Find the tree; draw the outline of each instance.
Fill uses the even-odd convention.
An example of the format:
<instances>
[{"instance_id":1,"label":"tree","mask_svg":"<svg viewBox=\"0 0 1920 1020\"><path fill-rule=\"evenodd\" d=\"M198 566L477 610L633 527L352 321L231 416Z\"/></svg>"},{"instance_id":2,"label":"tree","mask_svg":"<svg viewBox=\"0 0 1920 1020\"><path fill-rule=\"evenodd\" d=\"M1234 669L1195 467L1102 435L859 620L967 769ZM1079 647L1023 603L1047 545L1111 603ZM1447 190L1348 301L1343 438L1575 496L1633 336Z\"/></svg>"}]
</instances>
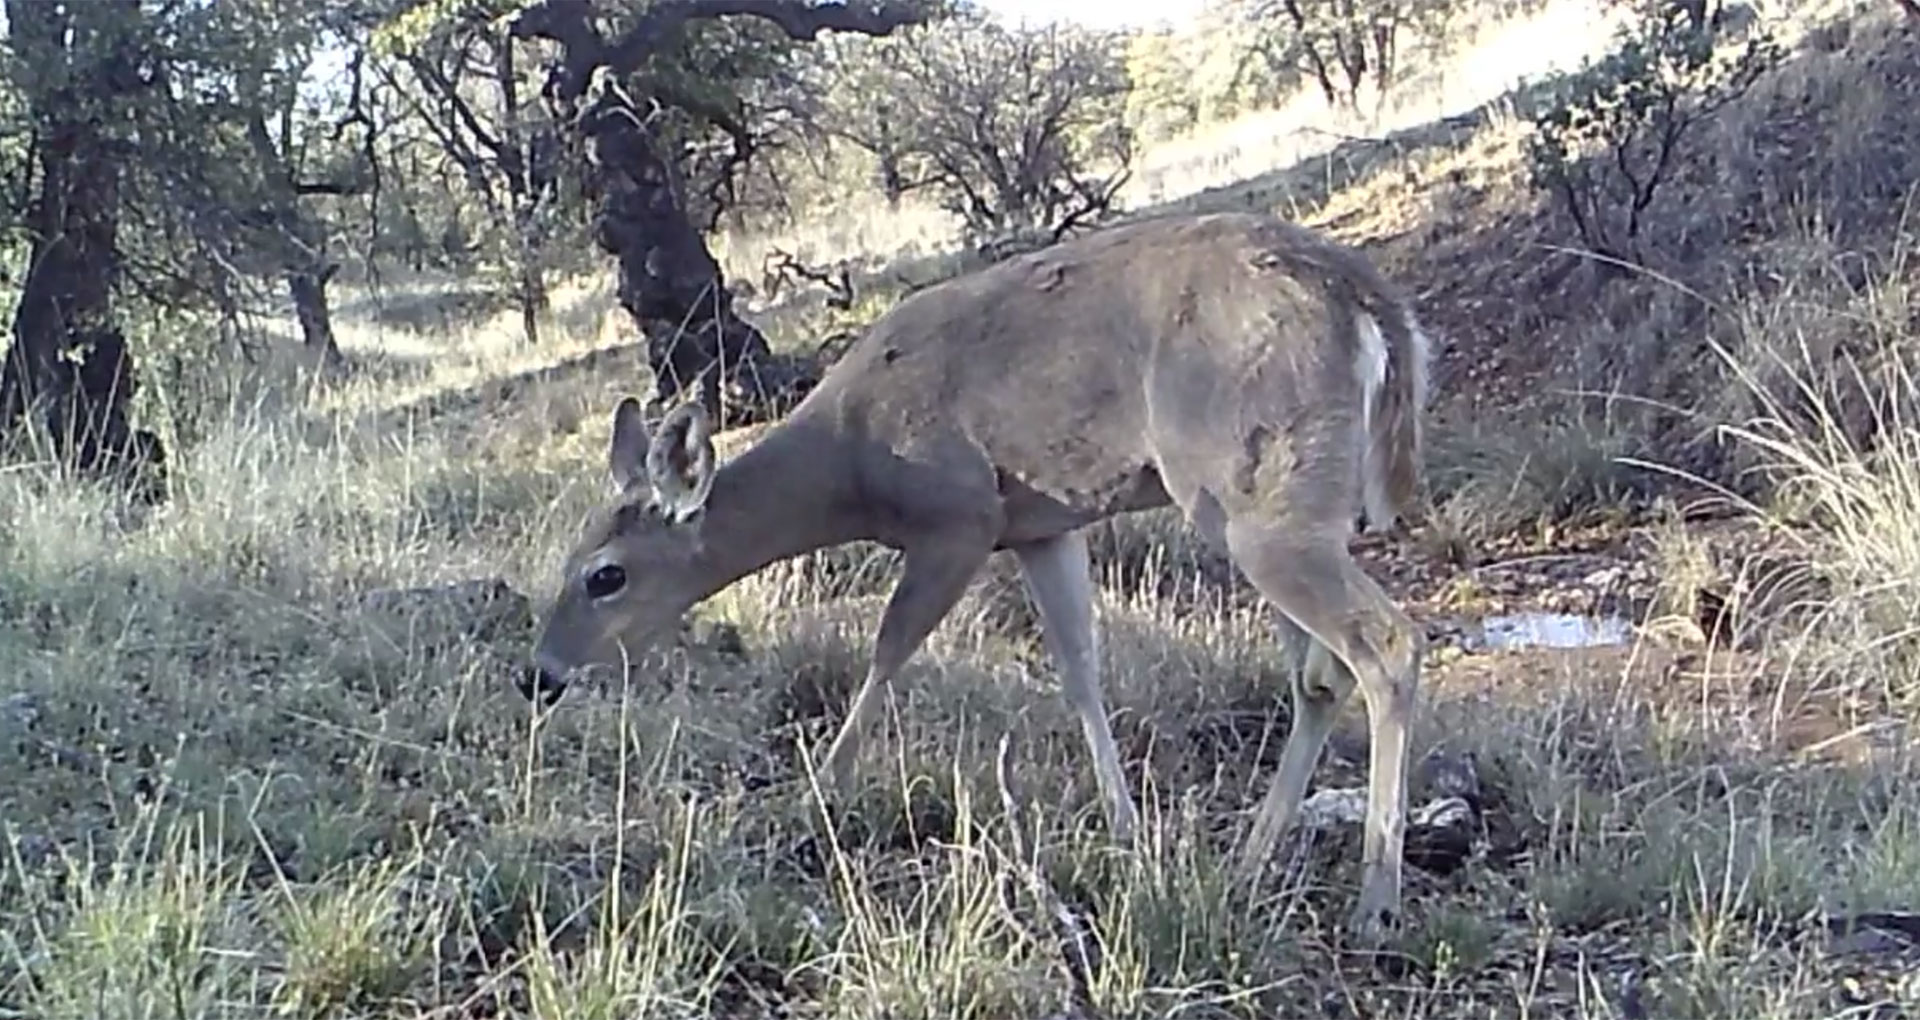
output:
<instances>
[{"instance_id":1,"label":"tree","mask_svg":"<svg viewBox=\"0 0 1920 1020\"><path fill-rule=\"evenodd\" d=\"M283 288L306 347L315 362L336 369L342 362L333 331L327 287L340 267L332 243L341 202L377 196L379 124L365 72L366 15L356 7L299 0L260 0L250 3L175 4L156 33L164 43L156 58L165 83L164 99L144 111L140 144L128 163L130 208L142 270L130 282L168 308L210 304L230 321L263 281ZM328 67L344 54L339 71Z\"/></svg>"},{"instance_id":2,"label":"tree","mask_svg":"<svg viewBox=\"0 0 1920 1020\"><path fill-rule=\"evenodd\" d=\"M734 391L746 418L769 416L813 384L815 368L775 357L760 330L735 315L722 273L694 217L697 203L705 202L714 215L720 188L690 189L686 174L698 154L685 136L686 124L703 124L726 136L722 166L735 166L751 157L756 139L741 95L709 89L712 77L687 73L702 53L697 27L719 20L750 19L794 43L812 42L827 30L882 35L931 16L931 6L906 0L810 5L789 0L678 0L646 6L610 34L607 18L588 0L544 0L522 11L511 23L515 38L546 40L559 49L542 94L583 151L586 186L596 205L594 239L619 264L619 300L645 333L656 380L655 402L671 398L713 368ZM719 60L729 56L708 47L704 52Z\"/></svg>"},{"instance_id":3,"label":"tree","mask_svg":"<svg viewBox=\"0 0 1920 1020\"><path fill-rule=\"evenodd\" d=\"M390 76L389 80L419 123L424 126L492 216L510 225L506 249L526 341L539 342L538 318L547 305L548 246L563 233L558 221L562 218L563 172L559 127L532 98L524 63L516 58L516 42L505 24L479 10L467 10L441 24L419 42L397 50L398 61L411 73L411 90Z\"/></svg>"},{"instance_id":4,"label":"tree","mask_svg":"<svg viewBox=\"0 0 1920 1020\"><path fill-rule=\"evenodd\" d=\"M1152 139L1164 139L1193 126L1201 119L1205 105L1201 89L1196 87L1201 61L1194 45L1197 34L1179 34L1169 30L1139 32L1127 40L1126 71L1132 87L1126 105L1127 123L1143 136Z\"/></svg>"},{"instance_id":5,"label":"tree","mask_svg":"<svg viewBox=\"0 0 1920 1020\"><path fill-rule=\"evenodd\" d=\"M134 364L114 315L113 292L120 275L119 236L124 161L134 140L132 108L159 80L149 52L148 23L136 0L104 0L83 4L36 0L6 0L12 71L29 108L37 177L35 194L24 221L29 247L26 272L13 323L13 339L0 379L0 431L15 432L24 422L38 421L61 458L86 471L161 464L162 450L154 434L133 430L128 413L135 387Z\"/></svg>"},{"instance_id":6,"label":"tree","mask_svg":"<svg viewBox=\"0 0 1920 1020\"><path fill-rule=\"evenodd\" d=\"M1264 60L1277 74L1303 74L1319 87L1330 105L1357 110L1363 91L1371 91L1378 102L1397 81L1401 48L1412 38L1441 39L1458 7L1449 0L1227 0L1221 5L1230 16L1253 29L1247 58Z\"/></svg>"},{"instance_id":7,"label":"tree","mask_svg":"<svg viewBox=\"0 0 1920 1020\"><path fill-rule=\"evenodd\" d=\"M932 188L978 239L985 240L1037 229L1057 240L1073 228L1110 212L1130 172L1133 143L1125 112L1130 89L1122 37L1056 25L1015 29L977 15L964 15L884 39L849 39L826 64L821 121L823 131L870 154L877 164L882 190L892 197L916 188Z\"/></svg>"},{"instance_id":8,"label":"tree","mask_svg":"<svg viewBox=\"0 0 1920 1020\"><path fill-rule=\"evenodd\" d=\"M1750 34L1742 47L1728 50L1717 45L1716 30L1723 20L1723 4L1682 0L1614 0L1634 7L1635 15L1619 29L1614 50L1574 71L1554 73L1541 82L1550 98L1531 115L1532 131L1526 142L1531 184L1556 200L1587 247L1608 258L1602 264L1610 274L1647 261L1642 229L1655 218L1656 206L1698 127L1744 94L1785 57L1782 49L1767 33Z\"/></svg>"},{"instance_id":9,"label":"tree","mask_svg":"<svg viewBox=\"0 0 1920 1020\"><path fill-rule=\"evenodd\" d=\"M255 58L237 62L233 108L223 111L239 122L251 159L247 165L253 192L239 220L254 232L258 246L270 253L285 284L306 349L323 365L335 368L343 361L334 335L327 288L341 265L329 255L328 224L304 202L311 197L353 195L365 190L374 165L338 167L331 174L307 163L326 158L311 136L326 131L335 141L351 126L359 125L370 137L376 128L365 108L365 52L353 25L332 26L297 0L280 0L258 6L266 18L246 18L243 5L219 6L235 14L233 29L257 32L270 43L242 53ZM312 68L318 47L327 44L350 51L351 90L345 115L333 124L319 123L315 112L300 109L300 86Z\"/></svg>"}]
</instances>

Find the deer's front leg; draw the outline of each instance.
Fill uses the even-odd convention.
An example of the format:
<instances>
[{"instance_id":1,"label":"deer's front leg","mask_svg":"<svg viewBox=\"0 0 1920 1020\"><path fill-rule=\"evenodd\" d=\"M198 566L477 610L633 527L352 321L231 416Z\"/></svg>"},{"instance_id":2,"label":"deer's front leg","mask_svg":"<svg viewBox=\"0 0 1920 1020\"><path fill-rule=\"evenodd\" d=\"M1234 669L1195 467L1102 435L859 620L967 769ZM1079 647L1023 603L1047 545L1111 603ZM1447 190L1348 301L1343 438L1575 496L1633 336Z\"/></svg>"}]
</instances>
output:
<instances>
[{"instance_id":1,"label":"deer's front leg","mask_svg":"<svg viewBox=\"0 0 1920 1020\"><path fill-rule=\"evenodd\" d=\"M865 680L853 700L848 714L828 751L824 764L831 783L840 790L848 789L862 736L880 699L902 667L957 602L992 550L992 538L978 529L965 529L937 536L905 549L903 577L892 593L883 614Z\"/></svg>"},{"instance_id":2,"label":"deer's front leg","mask_svg":"<svg viewBox=\"0 0 1920 1020\"><path fill-rule=\"evenodd\" d=\"M1080 718L1097 780L1104 799L1111 833L1123 844L1133 841L1138 831L1138 815L1110 727L1100 679L1098 630L1094 615L1095 589L1085 533L1076 529L1053 538L1014 547L1030 596L1040 614L1044 642L1060 672L1064 694Z\"/></svg>"}]
</instances>

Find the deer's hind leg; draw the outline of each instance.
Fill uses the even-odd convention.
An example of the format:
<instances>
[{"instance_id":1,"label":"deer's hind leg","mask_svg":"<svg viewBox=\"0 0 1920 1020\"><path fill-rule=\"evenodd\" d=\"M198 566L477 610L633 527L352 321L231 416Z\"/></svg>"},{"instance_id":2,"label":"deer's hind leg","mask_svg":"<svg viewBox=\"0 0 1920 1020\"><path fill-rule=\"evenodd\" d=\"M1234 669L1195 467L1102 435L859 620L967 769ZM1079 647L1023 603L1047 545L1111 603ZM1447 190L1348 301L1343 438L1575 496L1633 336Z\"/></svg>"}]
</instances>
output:
<instances>
[{"instance_id":1,"label":"deer's hind leg","mask_svg":"<svg viewBox=\"0 0 1920 1020\"><path fill-rule=\"evenodd\" d=\"M1280 762L1255 817L1254 825L1237 856L1242 878L1255 882L1275 847L1294 821L1312 775L1340 711L1357 682L1345 662L1283 610L1276 624L1276 637L1287 651L1293 711ZM1209 545L1232 556L1227 533L1228 514L1211 492L1199 485L1175 463L1172 467L1177 503L1185 509L1189 522ZM1255 575L1239 564L1251 580Z\"/></svg>"},{"instance_id":2,"label":"deer's hind leg","mask_svg":"<svg viewBox=\"0 0 1920 1020\"><path fill-rule=\"evenodd\" d=\"M1254 824L1237 855L1240 872L1246 881L1255 882L1278 842L1293 824L1314 770L1341 709L1356 686L1356 677L1345 661L1283 609L1276 624L1276 637L1287 650L1293 711L1280 762L1255 817ZM1183 498L1175 497L1187 512L1188 520L1211 546L1232 556L1227 527L1229 517L1211 492L1175 474ZM1272 586L1261 587L1255 573L1236 557L1236 562L1265 595ZM1272 566L1260 572L1271 575Z\"/></svg>"},{"instance_id":3,"label":"deer's hind leg","mask_svg":"<svg viewBox=\"0 0 1920 1020\"><path fill-rule=\"evenodd\" d=\"M1282 749L1281 760L1256 815L1253 827L1239 853L1240 870L1250 880L1256 880L1281 837L1292 827L1312 775L1338 715L1356 685L1351 672L1324 646L1283 613L1278 628L1279 639L1290 649L1292 710L1289 733Z\"/></svg>"},{"instance_id":4,"label":"deer's hind leg","mask_svg":"<svg viewBox=\"0 0 1920 1020\"><path fill-rule=\"evenodd\" d=\"M1345 548L1345 527L1245 514L1228 516L1223 531L1229 554L1262 595L1336 659L1366 700L1370 726L1369 791L1361 888L1351 924L1354 931L1369 941L1376 940L1399 912L1401 886L1410 727L1416 701L1422 637L1412 623L1359 568ZM1305 747L1314 732L1329 727L1339 699L1307 699L1315 705L1296 722L1297 755L1288 754L1254 831L1256 837L1274 839L1281 809L1298 807L1292 789L1312 767ZM1338 689L1337 670L1324 668L1317 671L1329 694ZM1249 845L1249 854L1271 850L1270 846Z\"/></svg>"}]
</instances>

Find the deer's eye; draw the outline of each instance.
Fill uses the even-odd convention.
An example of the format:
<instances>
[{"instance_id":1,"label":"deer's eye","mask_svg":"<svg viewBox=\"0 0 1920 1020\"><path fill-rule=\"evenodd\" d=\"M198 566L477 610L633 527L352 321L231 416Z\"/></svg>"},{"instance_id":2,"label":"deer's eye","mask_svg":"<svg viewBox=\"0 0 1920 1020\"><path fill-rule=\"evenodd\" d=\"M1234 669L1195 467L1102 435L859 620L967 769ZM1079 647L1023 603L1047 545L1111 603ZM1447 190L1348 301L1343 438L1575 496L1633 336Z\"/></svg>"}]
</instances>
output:
<instances>
[{"instance_id":1,"label":"deer's eye","mask_svg":"<svg viewBox=\"0 0 1920 1020\"><path fill-rule=\"evenodd\" d=\"M584 584L586 593L590 598L598 600L617 594L625 587L627 580L625 569L616 564L606 564L592 571L586 578Z\"/></svg>"}]
</instances>

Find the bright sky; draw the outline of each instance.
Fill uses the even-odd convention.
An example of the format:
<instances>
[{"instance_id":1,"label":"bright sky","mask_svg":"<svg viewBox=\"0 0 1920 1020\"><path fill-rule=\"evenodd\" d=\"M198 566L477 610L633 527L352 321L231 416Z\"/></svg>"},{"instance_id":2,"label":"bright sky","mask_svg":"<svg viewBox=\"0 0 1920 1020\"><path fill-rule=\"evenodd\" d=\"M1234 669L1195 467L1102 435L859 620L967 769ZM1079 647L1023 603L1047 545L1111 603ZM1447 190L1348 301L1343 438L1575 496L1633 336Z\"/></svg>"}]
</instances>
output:
<instances>
[{"instance_id":1,"label":"bright sky","mask_svg":"<svg viewBox=\"0 0 1920 1020\"><path fill-rule=\"evenodd\" d=\"M1151 24L1162 20L1177 25L1191 20L1203 6L1203 0L978 0L982 7L1008 19L1038 22L1057 20L1073 20L1095 27L1110 28Z\"/></svg>"}]
</instances>

